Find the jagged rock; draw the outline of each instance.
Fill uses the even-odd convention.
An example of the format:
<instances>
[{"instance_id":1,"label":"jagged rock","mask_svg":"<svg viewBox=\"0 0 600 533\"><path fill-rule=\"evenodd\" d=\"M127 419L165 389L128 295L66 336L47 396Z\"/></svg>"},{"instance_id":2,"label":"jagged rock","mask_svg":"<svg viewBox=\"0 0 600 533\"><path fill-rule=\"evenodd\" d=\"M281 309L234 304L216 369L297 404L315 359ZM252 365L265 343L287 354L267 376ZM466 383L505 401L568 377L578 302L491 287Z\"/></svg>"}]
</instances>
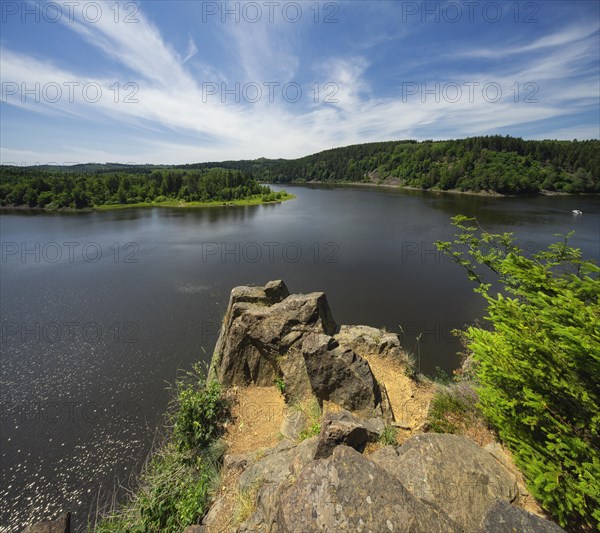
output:
<instances>
[{"instance_id":1,"label":"jagged rock","mask_svg":"<svg viewBox=\"0 0 600 533\"><path fill-rule=\"evenodd\" d=\"M290 295L288 288L282 280L275 280L267 283L264 287L265 296L270 303L276 303L282 301Z\"/></svg>"},{"instance_id":2,"label":"jagged rock","mask_svg":"<svg viewBox=\"0 0 600 533\"><path fill-rule=\"evenodd\" d=\"M356 417L350 412L344 409L337 412L326 414L326 419L333 420L341 420L354 422L365 429L367 433L368 440L373 441L377 440L385 428L386 424L382 417L373 417L368 419Z\"/></svg>"},{"instance_id":3,"label":"jagged rock","mask_svg":"<svg viewBox=\"0 0 600 533\"><path fill-rule=\"evenodd\" d=\"M193 530L187 533L196 533L202 531L206 531L218 521L220 515L224 512L225 498L222 496L218 496L213 502L208 512L202 520L202 526L190 526L195 528L204 527L206 528L203 530Z\"/></svg>"},{"instance_id":4,"label":"jagged rock","mask_svg":"<svg viewBox=\"0 0 600 533\"><path fill-rule=\"evenodd\" d=\"M275 280L267 283L264 287L254 286L239 286L234 288L231 293L230 302L230 307L234 304L243 302L248 303L257 303L271 305L279 302L285 299L290 294L285 283L281 280Z\"/></svg>"},{"instance_id":5,"label":"jagged rock","mask_svg":"<svg viewBox=\"0 0 600 533\"><path fill-rule=\"evenodd\" d=\"M226 313L223 320L223 324L214 350L209 373L209 379L215 379L228 386L233 385L231 374L236 375L236 372L229 368L231 362L227 361L224 364L222 360L226 341L229 337L232 324L245 311L256 305L267 306L281 301L288 296L289 292L283 281L277 280L267 283L265 287L247 286L239 286L232 289ZM226 375L220 374L224 369Z\"/></svg>"},{"instance_id":6,"label":"jagged rock","mask_svg":"<svg viewBox=\"0 0 600 533\"><path fill-rule=\"evenodd\" d=\"M71 513L67 512L60 515L59 517L52 521L45 521L26 527L22 533L70 533L71 527L70 529Z\"/></svg>"},{"instance_id":7,"label":"jagged rock","mask_svg":"<svg viewBox=\"0 0 600 533\"><path fill-rule=\"evenodd\" d=\"M327 413L322 423L314 458L319 459L325 458L330 456L336 447L342 444L349 446L361 452L364 450L368 439L368 433L365 427L360 424L348 411L342 411L337 413Z\"/></svg>"},{"instance_id":8,"label":"jagged rock","mask_svg":"<svg viewBox=\"0 0 600 533\"><path fill-rule=\"evenodd\" d=\"M382 402L381 390L367 362L348 347L340 346L333 336L338 329L333 319L324 293L318 292L305 295L290 295L282 281L268 283L265 287L237 287L232 291L228 308L211 364L210 377L218 380L226 388L237 385L271 386L278 378L283 380L286 401L295 402L315 397L320 401L329 400L365 416L390 416L389 402Z\"/></svg>"},{"instance_id":9,"label":"jagged rock","mask_svg":"<svg viewBox=\"0 0 600 533\"><path fill-rule=\"evenodd\" d=\"M318 438L312 437L295 446L288 440L281 441L276 447L265 451L265 455L244 471L238 482L239 490L250 494L255 493L255 512L238 527L238 533L242 533L274 531L275 509L275 498L281 485L286 479L298 475L306 465L313 460Z\"/></svg>"},{"instance_id":10,"label":"jagged rock","mask_svg":"<svg viewBox=\"0 0 600 533\"><path fill-rule=\"evenodd\" d=\"M289 403L300 402L304 399L312 397L314 393L307 371L305 359L301 351L293 349L279 359L279 367L285 386L284 392L286 399Z\"/></svg>"},{"instance_id":11,"label":"jagged rock","mask_svg":"<svg viewBox=\"0 0 600 533\"><path fill-rule=\"evenodd\" d=\"M381 395L379 386L367 362L349 349L340 347L335 339L329 336L318 334L309 334L304 338L301 349L305 360L306 370L313 390L318 399L332 401L347 409L371 416L375 413L381 413ZM374 410L379 405L379 411Z\"/></svg>"},{"instance_id":12,"label":"jagged rock","mask_svg":"<svg viewBox=\"0 0 600 533\"><path fill-rule=\"evenodd\" d=\"M488 453L472 441L464 437L446 434L422 434L411 438L400 447L387 447L370 455L370 459L377 463L400 481L414 496L443 510L467 532L479 531L479 526L483 518L497 499L513 501L517 495L517 485L515 476Z\"/></svg>"},{"instance_id":13,"label":"jagged rock","mask_svg":"<svg viewBox=\"0 0 600 533\"><path fill-rule=\"evenodd\" d=\"M376 441L380 436L383 432L386 426L384 419L379 417L375 417L360 421L361 423L366 430L368 435L369 441Z\"/></svg>"},{"instance_id":14,"label":"jagged rock","mask_svg":"<svg viewBox=\"0 0 600 533\"><path fill-rule=\"evenodd\" d=\"M300 470L309 462L313 459L317 443L317 437L305 440L296 447L290 440L283 440L274 448L265 452L265 455L247 468L240 477L239 482L239 486L242 491L250 489L250 487L262 484L273 483L279 483L288 475L296 473Z\"/></svg>"},{"instance_id":15,"label":"jagged rock","mask_svg":"<svg viewBox=\"0 0 600 533\"><path fill-rule=\"evenodd\" d=\"M397 334L383 331L379 329L362 325L342 325L335 337L340 344L351 348L354 352L363 357L371 355L378 355L391 358L407 364L409 360L407 355L401 347L400 341Z\"/></svg>"},{"instance_id":16,"label":"jagged rock","mask_svg":"<svg viewBox=\"0 0 600 533\"><path fill-rule=\"evenodd\" d=\"M286 415L282 424L280 431L284 437L295 441L299 440L302 432L305 428L307 421L306 415L301 410L296 410Z\"/></svg>"},{"instance_id":17,"label":"jagged rock","mask_svg":"<svg viewBox=\"0 0 600 533\"><path fill-rule=\"evenodd\" d=\"M338 446L329 458L315 461L306 466L295 481L287 481L282 484L275 501L277 531L281 533L304 531L356 531L429 533L458 531L456 524L441 511L420 501L409 493L397 479L353 449L346 446Z\"/></svg>"},{"instance_id":18,"label":"jagged rock","mask_svg":"<svg viewBox=\"0 0 600 533\"><path fill-rule=\"evenodd\" d=\"M266 386L272 385L279 369L277 358L287 352L289 348L307 332L314 331L332 334L336 328L324 294L320 293L288 296L278 303L272 303L262 287L237 287L232 290L229 305L211 364L211 374L226 387L253 384ZM277 299L287 293L287 287L268 291L272 298Z\"/></svg>"},{"instance_id":19,"label":"jagged rock","mask_svg":"<svg viewBox=\"0 0 600 533\"><path fill-rule=\"evenodd\" d=\"M529 533L564 533L563 529L554 523L537 516L522 509L517 508L502 500L497 500L488 511L482 522L481 531L487 533L504 533L508 532Z\"/></svg>"}]
</instances>

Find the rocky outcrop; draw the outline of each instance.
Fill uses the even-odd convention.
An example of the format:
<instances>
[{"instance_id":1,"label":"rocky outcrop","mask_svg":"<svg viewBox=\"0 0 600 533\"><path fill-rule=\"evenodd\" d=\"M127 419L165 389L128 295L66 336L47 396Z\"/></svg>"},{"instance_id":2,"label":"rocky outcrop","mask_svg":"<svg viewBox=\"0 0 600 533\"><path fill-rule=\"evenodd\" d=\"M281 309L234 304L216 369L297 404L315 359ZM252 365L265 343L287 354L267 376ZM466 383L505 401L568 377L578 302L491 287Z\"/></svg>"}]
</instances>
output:
<instances>
[{"instance_id":1,"label":"rocky outcrop","mask_svg":"<svg viewBox=\"0 0 600 533\"><path fill-rule=\"evenodd\" d=\"M414 496L444 511L467 532L480 531L481 521L498 499L508 502L514 501L518 493L515 476L498 462L493 456L466 437L447 434L424 434L415 436L399 447L387 447L372 454L371 459L400 481Z\"/></svg>"},{"instance_id":2,"label":"rocky outcrop","mask_svg":"<svg viewBox=\"0 0 600 533\"><path fill-rule=\"evenodd\" d=\"M325 457L319 457L320 435L296 445L286 439L273 449L226 462L246 469L239 478L238 491L255 495L255 511L235 530L239 533L261 532L278 533L302 531L403 531L415 533L448 532L506 533L516 531L527 533L557 533L563 530L555 524L510 505L515 493L514 476L490 454L468 439L451 435L427 434L413 437L399 447L388 446L366 456L341 442L333 446ZM203 524L210 526L211 513ZM341 420L351 420L345 414Z\"/></svg>"},{"instance_id":3,"label":"rocky outcrop","mask_svg":"<svg viewBox=\"0 0 600 533\"><path fill-rule=\"evenodd\" d=\"M563 530L553 524L512 505L519 493L517 478L496 447L487 451L465 437L443 434L422 434L413 436L400 446L387 446L367 455L363 454L367 442L376 441L393 418L385 387L376 380L366 359L377 356L409 362L395 335L363 326L336 326L324 294L290 295L282 281L276 281L261 287L239 287L233 290L211 366L211 374L225 386L271 385L277 380L288 402L313 400L334 402L344 409L334 413L325 413L318 436L299 442L307 424L314 427L314 416L291 408L281 427L284 438L276 447L247 454L225 456L225 471L236 470L236 491L254 502L252 513L234 530L240 533L335 532L339 531L432 533L437 532L495 533L516 531L556 533ZM224 502L218 499L202 524L209 529Z\"/></svg>"},{"instance_id":4,"label":"rocky outcrop","mask_svg":"<svg viewBox=\"0 0 600 533\"><path fill-rule=\"evenodd\" d=\"M348 346L342 344L334 337L340 330L333 319L325 294L320 292L303 295L290 295L283 281L273 281L262 287L237 287L232 291L223 326L213 356L210 374L226 387L250 385L269 386L278 381L282 382L286 399L290 403L314 397L320 402L325 400L334 402L347 409L369 416L392 416L387 402L367 362Z\"/></svg>"},{"instance_id":5,"label":"rocky outcrop","mask_svg":"<svg viewBox=\"0 0 600 533\"><path fill-rule=\"evenodd\" d=\"M402 348L397 334L380 330L369 326L359 325L350 326L348 325L341 325L334 338L341 344L350 348L356 353L362 357L374 355L390 358L409 364L409 359L407 354Z\"/></svg>"},{"instance_id":6,"label":"rocky outcrop","mask_svg":"<svg viewBox=\"0 0 600 533\"><path fill-rule=\"evenodd\" d=\"M442 512L414 497L397 479L353 449L346 446L338 446L329 458L315 461L306 467L296 481L289 481L282 485L275 502L277 530L282 533L304 531L321 531L334 532L343 531L412 532L421 531L429 533L459 531L455 523Z\"/></svg>"}]
</instances>

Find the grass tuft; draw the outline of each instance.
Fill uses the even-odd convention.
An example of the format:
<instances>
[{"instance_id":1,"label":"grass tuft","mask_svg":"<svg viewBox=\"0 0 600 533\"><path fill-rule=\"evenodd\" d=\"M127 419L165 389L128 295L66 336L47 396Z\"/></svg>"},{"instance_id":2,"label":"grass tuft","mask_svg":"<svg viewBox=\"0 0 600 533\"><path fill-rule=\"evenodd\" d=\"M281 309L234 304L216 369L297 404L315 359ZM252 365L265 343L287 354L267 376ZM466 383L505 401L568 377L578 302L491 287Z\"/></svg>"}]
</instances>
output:
<instances>
[{"instance_id":1,"label":"grass tuft","mask_svg":"<svg viewBox=\"0 0 600 533\"><path fill-rule=\"evenodd\" d=\"M217 382L206 383L204 370L198 365L175 385L176 394L173 400L167 422L165 443L152 453L139 476L136 489L131 493L127 502L119 506L113 504L98 517L92 529L99 533L109 533L126 531L136 533L159 531L167 533L180 533L186 526L197 524L208 510L214 493L219 485L220 462L225 448L220 440L221 426L227 412L227 406Z\"/></svg>"}]
</instances>

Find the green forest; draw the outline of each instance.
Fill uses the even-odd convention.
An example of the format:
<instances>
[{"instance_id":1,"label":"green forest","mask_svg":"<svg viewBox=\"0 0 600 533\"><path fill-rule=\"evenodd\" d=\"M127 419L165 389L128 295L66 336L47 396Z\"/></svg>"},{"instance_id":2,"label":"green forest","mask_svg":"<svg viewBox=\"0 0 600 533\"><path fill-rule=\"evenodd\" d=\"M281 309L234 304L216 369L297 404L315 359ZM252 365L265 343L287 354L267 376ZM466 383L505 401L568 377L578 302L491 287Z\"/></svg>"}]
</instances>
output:
<instances>
[{"instance_id":1,"label":"green forest","mask_svg":"<svg viewBox=\"0 0 600 533\"><path fill-rule=\"evenodd\" d=\"M163 202L167 200L188 202L233 201L257 197L264 201L274 201L283 197L257 182L280 183L298 182L361 183L389 184L431 190L456 190L466 192L494 192L504 194L532 194L544 191L568 193L600 193L600 140L572 141L531 141L505 136L487 136L445 141L394 141L362 144L328 150L294 160L266 159L214 162L172 166L158 165L83 164L72 166L0 166L0 205L52 208L84 208L119 204L123 205Z\"/></svg>"},{"instance_id":2,"label":"green forest","mask_svg":"<svg viewBox=\"0 0 600 533\"><path fill-rule=\"evenodd\" d=\"M102 173L102 165L94 165L94 171L80 167L74 170L66 168L57 169L49 167L2 167L0 185L0 206L26 206L52 209L65 208L80 209L110 205L152 204L173 200L188 202L206 202L217 201L226 202L251 198L257 196L263 201L275 201L282 197L283 193L273 193L270 188L259 184L245 171L217 168L184 170L171 168L134 167L115 172L113 165L110 172Z\"/></svg>"},{"instance_id":3,"label":"green forest","mask_svg":"<svg viewBox=\"0 0 600 533\"><path fill-rule=\"evenodd\" d=\"M600 141L527 141L517 138L497 136L488 136L446 141L411 141L370 143L334 149L291 161L277 161L255 164L254 172L264 181L283 183L293 181L392 183L397 185L428 189L471 191L492 191L505 194L536 193L543 190L569 193L600 192Z\"/></svg>"}]
</instances>

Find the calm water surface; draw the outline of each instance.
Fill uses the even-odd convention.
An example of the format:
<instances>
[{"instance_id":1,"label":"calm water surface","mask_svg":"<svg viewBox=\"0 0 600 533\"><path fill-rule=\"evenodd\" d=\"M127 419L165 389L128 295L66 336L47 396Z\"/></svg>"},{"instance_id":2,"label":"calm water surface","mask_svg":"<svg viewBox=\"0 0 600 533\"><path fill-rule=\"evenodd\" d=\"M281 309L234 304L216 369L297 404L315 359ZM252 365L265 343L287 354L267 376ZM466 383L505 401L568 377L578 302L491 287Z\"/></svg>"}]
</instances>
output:
<instances>
[{"instance_id":1,"label":"calm water surface","mask_svg":"<svg viewBox=\"0 0 600 533\"><path fill-rule=\"evenodd\" d=\"M2 241L0 398L2 410L1 438L0 532L19 531L27 523L52 516L62 510L75 510L74 525L83 528L99 494L104 494L136 472L148 451L170 396L165 383L174 381L178 369L189 369L196 360L209 361L231 287L241 284L260 284L282 277L292 292L325 291L337 323L366 324L399 332L408 350L420 353L420 371L432 374L437 365L448 372L457 367L460 347L450 332L483 316L483 306L462 271L435 252L434 240L451 238L450 216L460 213L477 216L483 226L493 232L514 231L526 249L534 251L557 239L552 235L576 230L572 243L598 262L600 258L600 200L596 197L493 198L354 187L287 187L298 199L280 205L189 210L136 209L78 214L49 214L5 211L0 218L0 236ZM582 209L584 216L573 216L572 209Z\"/></svg>"}]
</instances>

